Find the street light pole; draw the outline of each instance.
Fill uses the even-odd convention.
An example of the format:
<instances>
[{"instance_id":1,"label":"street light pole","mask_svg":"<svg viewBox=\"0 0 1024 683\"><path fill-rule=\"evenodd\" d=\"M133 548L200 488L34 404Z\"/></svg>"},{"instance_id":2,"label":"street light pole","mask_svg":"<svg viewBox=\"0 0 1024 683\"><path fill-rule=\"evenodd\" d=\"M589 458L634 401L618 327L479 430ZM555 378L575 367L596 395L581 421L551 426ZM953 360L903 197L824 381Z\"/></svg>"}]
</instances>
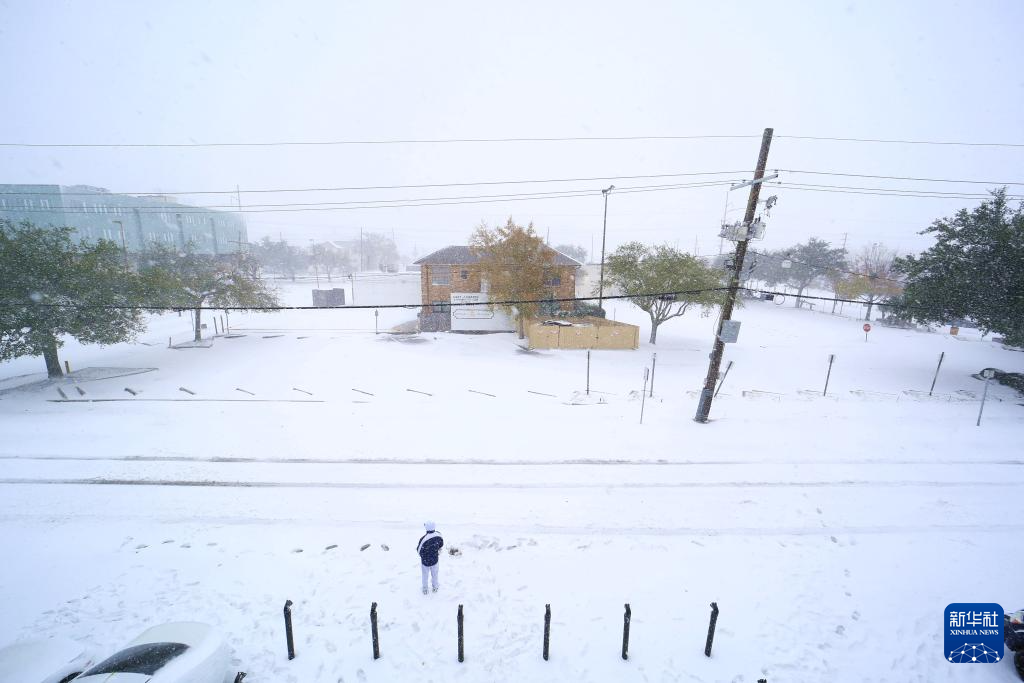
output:
<instances>
[{"instance_id":1,"label":"street light pole","mask_svg":"<svg viewBox=\"0 0 1024 683\"><path fill-rule=\"evenodd\" d=\"M320 287L316 250L314 240L310 237L310 255L314 269L316 280L316 286L318 290Z\"/></svg>"},{"instance_id":2,"label":"street light pole","mask_svg":"<svg viewBox=\"0 0 1024 683\"><path fill-rule=\"evenodd\" d=\"M607 216L608 196L611 191L615 189L615 185L610 185L607 189L603 189L602 193L604 197L604 213L602 233L602 240L599 283L599 308L603 309L603 298L604 276L606 237Z\"/></svg>"},{"instance_id":3,"label":"street light pole","mask_svg":"<svg viewBox=\"0 0 1024 683\"><path fill-rule=\"evenodd\" d=\"M126 246L126 241L124 229L123 225L123 221L117 220L113 220L112 223L118 224L119 228L122 245L122 249L124 261L124 266L126 273L129 269L129 264L127 251Z\"/></svg>"}]
</instances>

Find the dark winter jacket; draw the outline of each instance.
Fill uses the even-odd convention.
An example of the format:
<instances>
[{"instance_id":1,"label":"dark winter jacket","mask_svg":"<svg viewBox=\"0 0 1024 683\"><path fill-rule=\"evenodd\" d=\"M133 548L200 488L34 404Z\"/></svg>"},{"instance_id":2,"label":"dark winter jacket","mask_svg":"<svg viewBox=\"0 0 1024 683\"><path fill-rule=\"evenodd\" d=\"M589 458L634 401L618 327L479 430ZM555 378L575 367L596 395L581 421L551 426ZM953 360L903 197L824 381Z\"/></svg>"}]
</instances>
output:
<instances>
[{"instance_id":1,"label":"dark winter jacket","mask_svg":"<svg viewBox=\"0 0 1024 683\"><path fill-rule=\"evenodd\" d=\"M433 566L437 564L439 553L444 544L442 536L435 530L424 535L419 541L417 545L417 551L420 555L421 561L424 566Z\"/></svg>"}]
</instances>

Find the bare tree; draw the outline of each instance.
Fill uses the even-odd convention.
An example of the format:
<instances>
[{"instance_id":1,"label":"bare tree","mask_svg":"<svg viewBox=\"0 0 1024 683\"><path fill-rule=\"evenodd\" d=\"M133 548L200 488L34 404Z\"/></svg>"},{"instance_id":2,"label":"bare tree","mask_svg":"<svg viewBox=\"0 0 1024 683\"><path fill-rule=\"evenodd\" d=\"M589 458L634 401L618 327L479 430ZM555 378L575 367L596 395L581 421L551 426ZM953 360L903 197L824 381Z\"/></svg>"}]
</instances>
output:
<instances>
[{"instance_id":1,"label":"bare tree","mask_svg":"<svg viewBox=\"0 0 1024 683\"><path fill-rule=\"evenodd\" d=\"M854 256L851 267L855 274L851 274L837 284L836 292L845 298L859 299L867 304L865 320L870 320L873 307L876 303L898 295L903 291L903 286L899 279L899 274L894 267L897 256L896 251L880 243L875 243L870 246L865 247Z\"/></svg>"}]
</instances>

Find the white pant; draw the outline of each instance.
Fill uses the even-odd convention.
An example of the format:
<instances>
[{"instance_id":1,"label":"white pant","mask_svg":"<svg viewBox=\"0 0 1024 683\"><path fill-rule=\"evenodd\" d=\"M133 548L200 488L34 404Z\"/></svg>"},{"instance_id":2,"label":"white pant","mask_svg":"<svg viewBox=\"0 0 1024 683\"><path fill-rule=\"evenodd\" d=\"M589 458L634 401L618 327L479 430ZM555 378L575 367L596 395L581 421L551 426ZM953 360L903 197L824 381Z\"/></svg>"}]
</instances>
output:
<instances>
[{"instance_id":1,"label":"white pant","mask_svg":"<svg viewBox=\"0 0 1024 683\"><path fill-rule=\"evenodd\" d=\"M438 571L439 563L429 567L421 564L422 580L422 587L425 592L428 586L428 573L431 579L432 586L434 590L438 589Z\"/></svg>"}]
</instances>

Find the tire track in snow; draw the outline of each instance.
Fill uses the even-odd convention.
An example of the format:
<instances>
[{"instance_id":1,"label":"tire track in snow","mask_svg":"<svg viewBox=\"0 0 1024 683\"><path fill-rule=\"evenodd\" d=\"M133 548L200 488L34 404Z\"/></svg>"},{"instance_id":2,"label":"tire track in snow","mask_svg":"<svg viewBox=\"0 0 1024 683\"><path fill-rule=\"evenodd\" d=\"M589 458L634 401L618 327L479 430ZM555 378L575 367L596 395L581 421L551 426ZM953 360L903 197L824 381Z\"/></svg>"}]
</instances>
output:
<instances>
[{"instance_id":1,"label":"tire track in snow","mask_svg":"<svg viewBox=\"0 0 1024 683\"><path fill-rule=\"evenodd\" d=\"M131 455L111 456L40 455L0 454L0 460L35 461L157 462L252 464L323 464L392 465L555 466L649 466L670 467L703 466L803 465L945 465L951 466L980 465L1024 466L1024 459L962 460L904 460L880 459L843 459L831 460L811 459L773 460L686 460L672 461L663 459L647 460L613 459L551 459L547 460L501 459L471 459L339 458L296 457L284 458L215 457Z\"/></svg>"},{"instance_id":2,"label":"tire track in snow","mask_svg":"<svg viewBox=\"0 0 1024 683\"><path fill-rule=\"evenodd\" d=\"M937 481L915 480L889 481L865 480L809 481L666 482L622 482L608 483L554 482L522 483L495 482L485 483L452 483L332 482L292 482L164 479L121 479L97 477L93 478L0 478L0 485L68 485L137 486L220 488L295 488L328 489L470 489L674 489L705 488L806 488L853 487L901 488L914 487L937 488L957 488L1024 487L1020 482Z\"/></svg>"}]
</instances>

